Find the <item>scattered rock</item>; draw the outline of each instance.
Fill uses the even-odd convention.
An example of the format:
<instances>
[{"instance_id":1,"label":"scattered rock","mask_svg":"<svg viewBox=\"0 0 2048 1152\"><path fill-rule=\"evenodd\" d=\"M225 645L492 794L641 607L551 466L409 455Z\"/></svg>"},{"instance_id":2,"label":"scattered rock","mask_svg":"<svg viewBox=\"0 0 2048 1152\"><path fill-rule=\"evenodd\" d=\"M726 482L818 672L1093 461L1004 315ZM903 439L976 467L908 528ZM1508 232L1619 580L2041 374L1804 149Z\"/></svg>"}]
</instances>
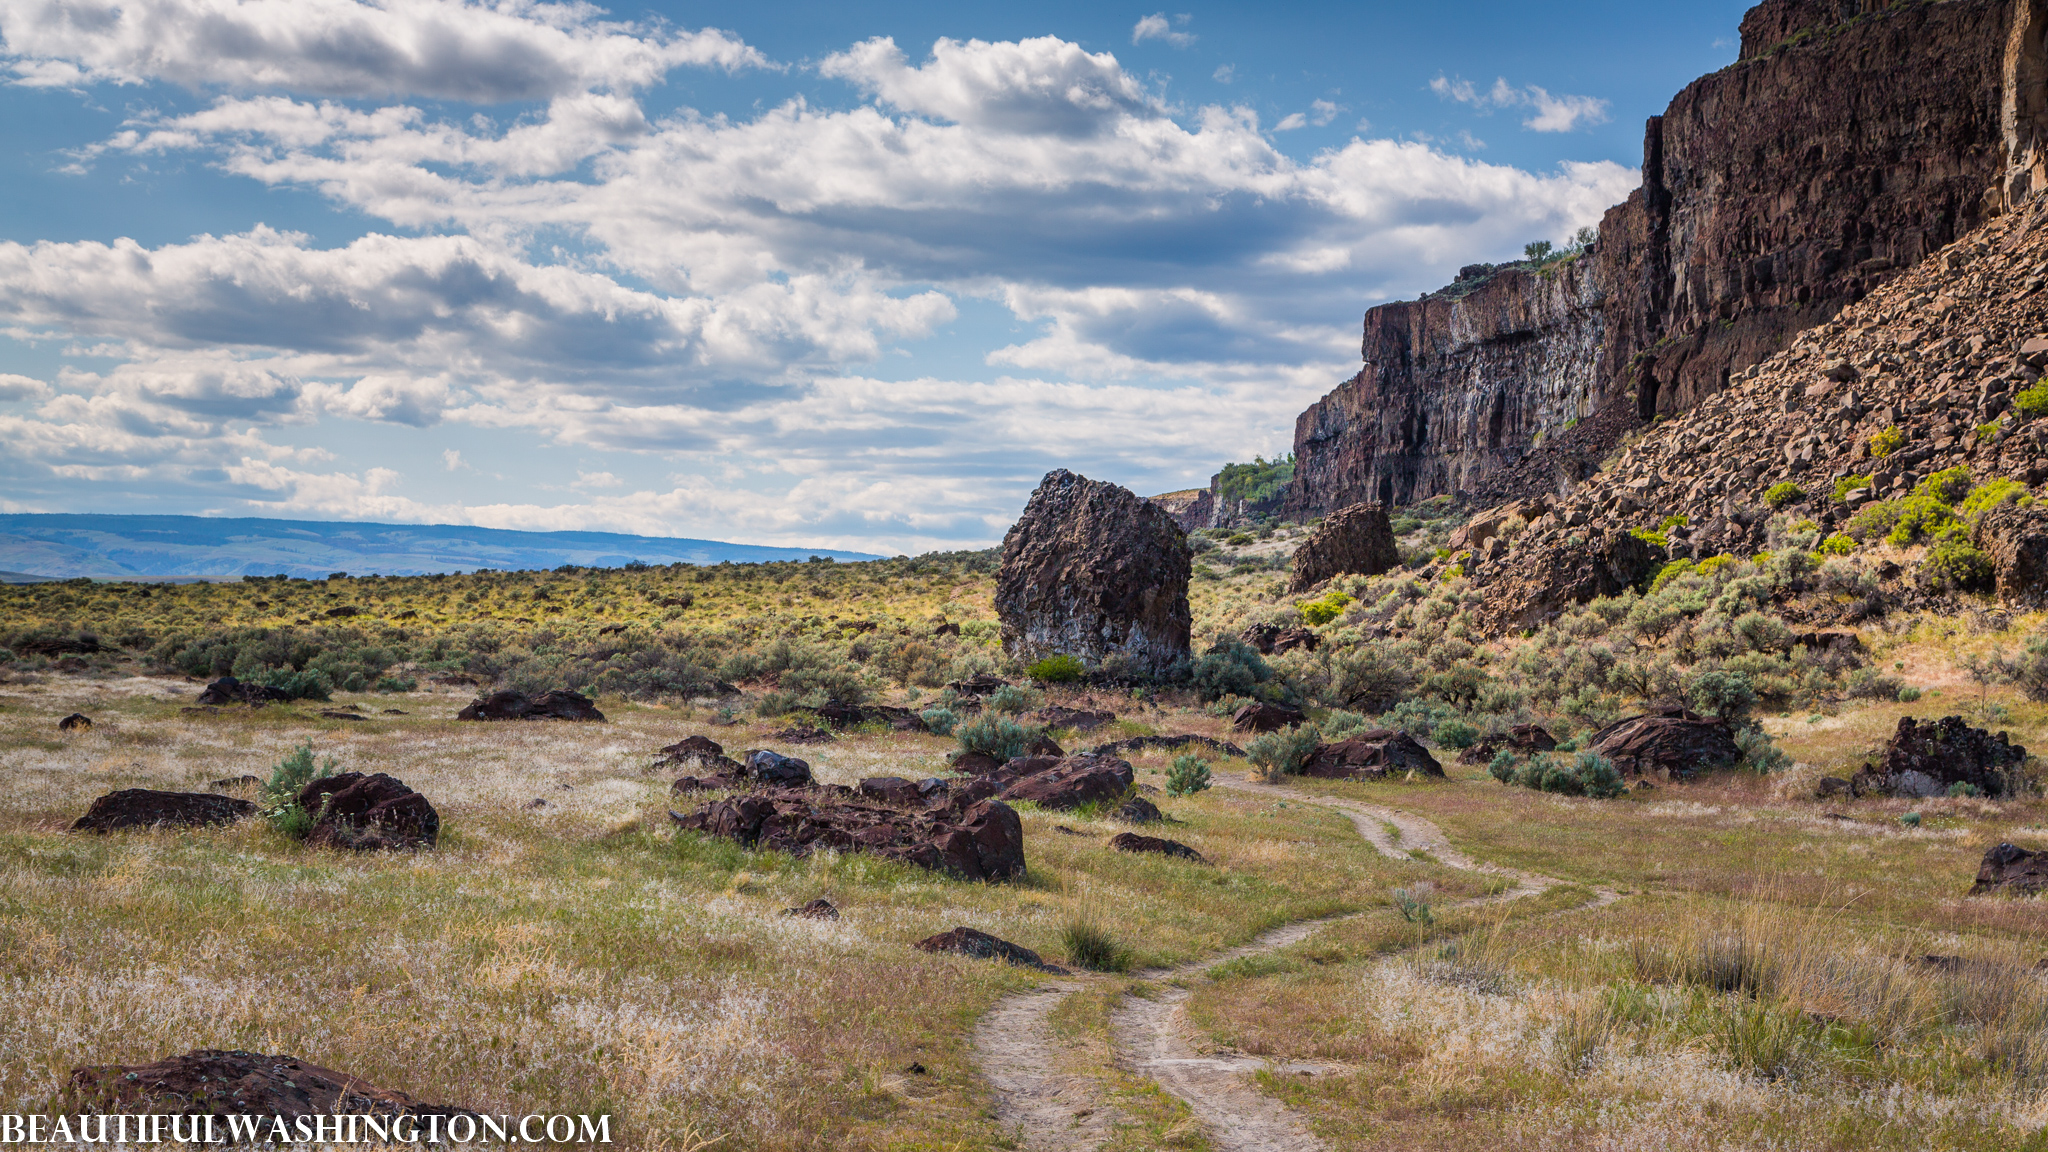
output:
<instances>
[{"instance_id":1,"label":"scattered rock","mask_svg":"<svg viewBox=\"0 0 2048 1152\"><path fill-rule=\"evenodd\" d=\"M1029 757L1060 758L1067 754L1050 736L1040 732L1026 744L1022 756Z\"/></svg>"},{"instance_id":2,"label":"scattered rock","mask_svg":"<svg viewBox=\"0 0 2048 1152\"><path fill-rule=\"evenodd\" d=\"M981 775L998 770L1003 764L992 755L978 751L964 750L954 754L951 760L951 766L956 771L972 775Z\"/></svg>"},{"instance_id":3,"label":"scattered rock","mask_svg":"<svg viewBox=\"0 0 2048 1152\"><path fill-rule=\"evenodd\" d=\"M440 824L438 814L425 797L390 775L348 772L311 781L300 793L296 802L307 812L317 816L307 844L362 851L431 848L436 843Z\"/></svg>"},{"instance_id":4,"label":"scattered rock","mask_svg":"<svg viewBox=\"0 0 2048 1152\"><path fill-rule=\"evenodd\" d=\"M1819 799L1828 799L1851 793L1852 789L1850 780L1844 778L1829 776L1821 779L1815 787L1815 796Z\"/></svg>"},{"instance_id":5,"label":"scattered rock","mask_svg":"<svg viewBox=\"0 0 2048 1152\"><path fill-rule=\"evenodd\" d=\"M958 696L976 699L990 695L1000 688L1009 686L1010 682L988 673L979 673L966 679L949 683L948 687Z\"/></svg>"},{"instance_id":6,"label":"scattered rock","mask_svg":"<svg viewBox=\"0 0 2048 1152\"><path fill-rule=\"evenodd\" d=\"M360 722L366 719L363 715L352 712L336 710L322 710L317 714L322 718Z\"/></svg>"},{"instance_id":7,"label":"scattered rock","mask_svg":"<svg viewBox=\"0 0 2048 1152\"><path fill-rule=\"evenodd\" d=\"M549 805L547 800L543 798L534 798L522 806L526 810L537 810L547 808Z\"/></svg>"},{"instance_id":8,"label":"scattered rock","mask_svg":"<svg viewBox=\"0 0 2048 1152\"><path fill-rule=\"evenodd\" d=\"M1404 731L1377 729L1362 732L1336 743L1321 744L1302 766L1301 775L1319 778L1343 778L1365 780L1381 780L1414 772L1427 777L1443 778L1445 774L1442 767L1425 747Z\"/></svg>"},{"instance_id":9,"label":"scattered rock","mask_svg":"<svg viewBox=\"0 0 2048 1152\"><path fill-rule=\"evenodd\" d=\"M1262 655L1279 655L1298 648L1312 652L1321 644L1321 637L1312 630L1300 626L1284 627L1274 624L1256 624L1246 627L1238 637Z\"/></svg>"},{"instance_id":10,"label":"scattered rock","mask_svg":"<svg viewBox=\"0 0 2048 1152\"><path fill-rule=\"evenodd\" d=\"M781 755L770 750L754 750L745 754L744 769L747 778L768 787L792 788L809 786L815 782L807 761Z\"/></svg>"},{"instance_id":11,"label":"scattered rock","mask_svg":"<svg viewBox=\"0 0 2048 1152\"><path fill-rule=\"evenodd\" d=\"M1055 831L1066 835L1080 837L1085 837L1087 834L1068 826L1060 824L1055 826Z\"/></svg>"},{"instance_id":12,"label":"scattered rock","mask_svg":"<svg viewBox=\"0 0 2048 1152\"><path fill-rule=\"evenodd\" d=\"M1061 728L1070 729L1078 733L1092 732L1116 720L1116 714L1112 712L1083 710L1054 705L1044 708L1031 718L1047 729Z\"/></svg>"},{"instance_id":13,"label":"scattered rock","mask_svg":"<svg viewBox=\"0 0 2048 1152\"><path fill-rule=\"evenodd\" d=\"M1000 795L1003 800L1015 802L1032 802L1045 809L1068 810L1089 803L1103 803L1121 798L1132 789L1134 774L1129 762L1113 757L1082 755L1060 758L1021 758L1003 766L998 772L1011 779Z\"/></svg>"},{"instance_id":14,"label":"scattered rock","mask_svg":"<svg viewBox=\"0 0 2048 1152\"><path fill-rule=\"evenodd\" d=\"M124 828L183 827L227 824L254 814L257 807L250 801L208 793L167 792L136 788L116 791L97 798L85 814L70 827L73 832L106 832Z\"/></svg>"},{"instance_id":15,"label":"scattered rock","mask_svg":"<svg viewBox=\"0 0 2048 1152\"><path fill-rule=\"evenodd\" d=\"M1177 841L1125 832L1111 838L1109 845L1113 850L1137 853L1156 853L1204 864L1209 863L1198 851Z\"/></svg>"},{"instance_id":16,"label":"scattered rock","mask_svg":"<svg viewBox=\"0 0 2048 1152\"><path fill-rule=\"evenodd\" d=\"M727 756L722 745L702 735L694 735L660 749L654 768L678 768L695 766L709 769L716 773L737 777L743 774L743 768L738 762Z\"/></svg>"},{"instance_id":17,"label":"scattered rock","mask_svg":"<svg viewBox=\"0 0 2048 1152\"><path fill-rule=\"evenodd\" d=\"M1162 673L1188 655L1191 621L1187 593L1192 561L1183 532L1167 513L1116 485L1092 481L1062 469L1047 474L1006 536L995 596L1005 653L1026 663L1055 655L1073 655L1093 667L1114 656L1140 674Z\"/></svg>"},{"instance_id":18,"label":"scattered rock","mask_svg":"<svg viewBox=\"0 0 2048 1152\"><path fill-rule=\"evenodd\" d=\"M214 791L229 791L247 787L260 787L264 781L259 777L252 774L245 774L238 777L229 777L210 781L208 787Z\"/></svg>"},{"instance_id":19,"label":"scattered rock","mask_svg":"<svg viewBox=\"0 0 2048 1152\"><path fill-rule=\"evenodd\" d=\"M835 921L841 918L837 908L827 899L819 897L797 907L785 909L782 916Z\"/></svg>"},{"instance_id":20,"label":"scattered rock","mask_svg":"<svg viewBox=\"0 0 2048 1152\"><path fill-rule=\"evenodd\" d=\"M1491 566L1474 615L1491 634L1535 627L1559 615L1565 608L1604 596L1617 595L1650 577L1664 561L1664 551L1625 531L1590 529L1548 545L1516 549L1512 563Z\"/></svg>"},{"instance_id":21,"label":"scattered rock","mask_svg":"<svg viewBox=\"0 0 2048 1152\"><path fill-rule=\"evenodd\" d=\"M93 721L81 713L74 712L59 721L58 726L61 731L83 731L90 730L93 726Z\"/></svg>"},{"instance_id":22,"label":"scattered rock","mask_svg":"<svg viewBox=\"0 0 2048 1152\"><path fill-rule=\"evenodd\" d=\"M2037 895L2048 888L2048 853L2024 850L2009 843L2000 843L1987 851L1981 863L1977 878L1969 894L1973 896L1996 892L2025 895Z\"/></svg>"},{"instance_id":23,"label":"scattered rock","mask_svg":"<svg viewBox=\"0 0 2048 1152\"><path fill-rule=\"evenodd\" d=\"M448 1105L424 1104L404 1092L372 1086L358 1078L283 1055L266 1055L246 1051L201 1049L150 1064L78 1067L71 1072L67 1093L69 1110L112 1114L205 1115L252 1115L266 1121L281 1116L293 1127L299 1118L348 1114L387 1116L475 1116L470 1110Z\"/></svg>"},{"instance_id":24,"label":"scattered rock","mask_svg":"<svg viewBox=\"0 0 2048 1152\"><path fill-rule=\"evenodd\" d=\"M1015 811L999 800L952 798L943 806L917 812L858 798L849 789L777 788L710 803L690 814L670 813L679 827L725 838L752 847L802 856L821 848L865 852L974 880L1000 880L1024 874L1023 829Z\"/></svg>"},{"instance_id":25,"label":"scattered rock","mask_svg":"<svg viewBox=\"0 0 2048 1152\"><path fill-rule=\"evenodd\" d=\"M232 676L224 676L212 682L200 693L195 702L199 706L227 706L237 704L247 704L253 707L260 707L272 702L284 702L291 698L283 689L243 682Z\"/></svg>"},{"instance_id":26,"label":"scattered rock","mask_svg":"<svg viewBox=\"0 0 2048 1152\"><path fill-rule=\"evenodd\" d=\"M500 691L478 698L459 712L456 718L465 721L558 720L603 722L605 718L589 698L573 691L556 689L531 698L515 690Z\"/></svg>"},{"instance_id":27,"label":"scattered rock","mask_svg":"<svg viewBox=\"0 0 2048 1152\"><path fill-rule=\"evenodd\" d=\"M1557 742L1545 728L1534 724L1513 725L1504 741L1482 741L1462 751L1457 758L1459 763L1470 765L1488 765L1503 747L1522 757L1555 750Z\"/></svg>"},{"instance_id":28,"label":"scattered rock","mask_svg":"<svg viewBox=\"0 0 2048 1152\"><path fill-rule=\"evenodd\" d=\"M1166 818L1159 808L1149 800L1139 796L1133 796L1125 800L1109 813L1109 818L1125 823L1142 824L1164 822Z\"/></svg>"},{"instance_id":29,"label":"scattered rock","mask_svg":"<svg viewBox=\"0 0 2048 1152\"><path fill-rule=\"evenodd\" d=\"M1121 756L1151 748L1176 749L1193 746L1204 748L1221 755L1240 758L1246 755L1243 749L1232 743L1201 735L1184 734L1178 735L1132 737L1101 745L1087 751L1089 755Z\"/></svg>"},{"instance_id":30,"label":"scattered rock","mask_svg":"<svg viewBox=\"0 0 2048 1152\"><path fill-rule=\"evenodd\" d=\"M924 805L924 795L918 784L905 778L895 777L866 778L859 782L857 790L865 797L885 803L907 807Z\"/></svg>"},{"instance_id":31,"label":"scattered rock","mask_svg":"<svg viewBox=\"0 0 2048 1152\"><path fill-rule=\"evenodd\" d=\"M953 953L981 959L998 959L1017 966L1027 967L1054 974L1067 975L1067 970L1044 962L1036 952L969 927L962 926L917 942L914 947L922 951L934 953Z\"/></svg>"},{"instance_id":32,"label":"scattered rock","mask_svg":"<svg viewBox=\"0 0 2048 1152\"><path fill-rule=\"evenodd\" d=\"M844 728L872 722L884 722L897 731L925 731L926 727L920 715L907 708L882 705L863 706L829 703L816 710L820 718L834 728Z\"/></svg>"},{"instance_id":33,"label":"scattered rock","mask_svg":"<svg viewBox=\"0 0 2048 1152\"><path fill-rule=\"evenodd\" d=\"M1260 702L1244 704L1232 716L1232 727L1235 732L1269 732L1305 723L1307 718L1301 709L1289 705Z\"/></svg>"},{"instance_id":34,"label":"scattered rock","mask_svg":"<svg viewBox=\"0 0 2048 1152\"><path fill-rule=\"evenodd\" d=\"M1686 709L1666 706L1626 719L1599 730L1586 740L1585 747L1610 759L1624 775L1654 776L1664 780L1689 780L1700 772L1730 767L1739 761L1742 755L1726 722L1711 720Z\"/></svg>"},{"instance_id":35,"label":"scattered rock","mask_svg":"<svg viewBox=\"0 0 2048 1152\"><path fill-rule=\"evenodd\" d=\"M1988 798L2007 795L2012 774L2025 763L2026 748L2012 744L2006 732L1994 736L1986 729L1971 727L1959 716L1948 716L1937 721L1921 722L1902 716L1879 764L1858 774L1859 791L1911 797L1945 796L1952 785L1966 783Z\"/></svg>"},{"instance_id":36,"label":"scattered rock","mask_svg":"<svg viewBox=\"0 0 2048 1152\"><path fill-rule=\"evenodd\" d=\"M1399 552L1385 505L1376 503L1355 503L1332 512L1295 552L1288 594L1302 593L1340 574L1379 575L1400 565Z\"/></svg>"},{"instance_id":37,"label":"scattered rock","mask_svg":"<svg viewBox=\"0 0 2048 1152\"><path fill-rule=\"evenodd\" d=\"M394 708L386 708L381 711L381 714L386 715L402 716L409 715L409 712Z\"/></svg>"}]
</instances>

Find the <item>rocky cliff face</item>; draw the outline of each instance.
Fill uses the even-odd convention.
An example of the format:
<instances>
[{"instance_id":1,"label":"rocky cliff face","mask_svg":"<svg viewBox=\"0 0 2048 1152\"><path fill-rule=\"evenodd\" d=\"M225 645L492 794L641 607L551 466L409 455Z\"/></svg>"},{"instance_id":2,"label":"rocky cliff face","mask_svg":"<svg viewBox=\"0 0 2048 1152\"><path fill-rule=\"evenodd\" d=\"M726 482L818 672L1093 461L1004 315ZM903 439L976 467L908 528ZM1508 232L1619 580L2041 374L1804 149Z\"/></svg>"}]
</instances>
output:
<instances>
[{"instance_id":1,"label":"rocky cliff face","mask_svg":"<svg viewBox=\"0 0 2048 1152\"><path fill-rule=\"evenodd\" d=\"M2048 61L2043 0L1770 0L1745 16L1739 62L1687 86L1646 129L1642 186L1603 219L1600 242L1572 263L1500 274L1459 300L1445 296L1378 306L1365 316L1362 371L1297 418L1291 513L1313 516L1361 499L1403 502L1459 490L1487 493L1534 445L1595 412L1625 407L1644 417L1685 411L1727 386L1730 379L2048 180Z\"/></svg>"}]
</instances>

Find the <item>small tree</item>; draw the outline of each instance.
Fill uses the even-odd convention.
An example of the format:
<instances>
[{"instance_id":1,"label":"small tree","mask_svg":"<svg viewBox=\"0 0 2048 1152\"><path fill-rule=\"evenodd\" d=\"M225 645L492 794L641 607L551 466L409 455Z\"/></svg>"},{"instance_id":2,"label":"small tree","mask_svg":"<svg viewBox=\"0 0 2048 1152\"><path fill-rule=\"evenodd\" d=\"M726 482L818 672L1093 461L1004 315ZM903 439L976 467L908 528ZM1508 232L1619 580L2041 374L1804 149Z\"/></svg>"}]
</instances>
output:
<instances>
[{"instance_id":1,"label":"small tree","mask_svg":"<svg viewBox=\"0 0 2048 1152\"><path fill-rule=\"evenodd\" d=\"M1170 796L1180 797L1211 788L1211 771L1207 762L1194 754L1185 753L1175 757L1167 773L1166 790Z\"/></svg>"},{"instance_id":2,"label":"small tree","mask_svg":"<svg viewBox=\"0 0 2048 1152\"><path fill-rule=\"evenodd\" d=\"M1526 244L1524 248L1525 259L1531 262L1540 263L1546 260L1553 253L1553 243L1547 240L1540 240Z\"/></svg>"}]
</instances>

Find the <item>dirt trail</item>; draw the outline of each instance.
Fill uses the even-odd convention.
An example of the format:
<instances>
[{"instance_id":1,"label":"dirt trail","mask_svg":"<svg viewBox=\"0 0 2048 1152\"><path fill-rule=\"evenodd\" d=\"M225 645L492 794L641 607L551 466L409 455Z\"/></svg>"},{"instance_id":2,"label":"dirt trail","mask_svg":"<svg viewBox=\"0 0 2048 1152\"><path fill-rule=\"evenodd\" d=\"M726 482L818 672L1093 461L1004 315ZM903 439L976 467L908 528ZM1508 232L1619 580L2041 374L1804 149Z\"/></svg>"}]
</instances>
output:
<instances>
[{"instance_id":1,"label":"dirt trail","mask_svg":"<svg viewBox=\"0 0 2048 1152\"><path fill-rule=\"evenodd\" d=\"M1153 997L1130 996L1112 1013L1111 1026L1120 1062L1183 1101L1206 1128L1217 1152L1317 1152L1326 1147L1280 1104L1253 1086L1251 1076L1262 1069L1283 1075L1324 1074L1343 1070L1340 1065L1283 1063L1227 1052L1202 1054L1190 1042L1184 1011L1191 990L1178 984L1157 983ZM1023 1146L1035 1152L1092 1152L1109 1138L1116 1117L1093 1078L1060 1073L1048 1016L1060 1001L1084 985L1063 981L1005 998L974 1033L975 1051L998 1094L998 1116L1006 1129L1022 1132ZM1364 838L1386 857L1411 861L1416 850L1449 867L1504 877L1516 883L1506 893L1459 902L1448 907L1470 907L1534 895L1562 882L1555 878L1479 862L1454 848L1435 823L1407 812L1345 798L1321 796L1218 774L1215 786L1335 809L1347 815ZM1160 982L1198 976L1217 965L1300 942L1332 919L1290 924L1198 963L1137 973L1138 978ZM1600 888L1591 907L1618 900L1616 892Z\"/></svg>"}]
</instances>

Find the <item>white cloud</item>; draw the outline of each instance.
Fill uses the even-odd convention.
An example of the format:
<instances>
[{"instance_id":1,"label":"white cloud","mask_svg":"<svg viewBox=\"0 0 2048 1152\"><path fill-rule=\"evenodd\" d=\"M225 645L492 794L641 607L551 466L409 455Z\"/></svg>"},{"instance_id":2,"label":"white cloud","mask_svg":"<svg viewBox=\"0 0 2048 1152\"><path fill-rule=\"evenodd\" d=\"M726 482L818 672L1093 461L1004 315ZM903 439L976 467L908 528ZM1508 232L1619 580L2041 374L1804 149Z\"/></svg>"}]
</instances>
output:
<instances>
[{"instance_id":1,"label":"white cloud","mask_svg":"<svg viewBox=\"0 0 2048 1152\"><path fill-rule=\"evenodd\" d=\"M455 449L447 449L442 452L442 457L446 471L453 472L469 467L463 459L460 451Z\"/></svg>"},{"instance_id":2,"label":"white cloud","mask_svg":"<svg viewBox=\"0 0 2048 1152\"><path fill-rule=\"evenodd\" d=\"M1184 26L1192 19L1189 14L1177 14L1170 22L1164 11L1141 18L1133 27L1131 43L1135 46L1148 39L1162 39L1175 48L1185 48L1190 46L1198 39L1196 35L1174 29L1176 24Z\"/></svg>"},{"instance_id":3,"label":"white cloud","mask_svg":"<svg viewBox=\"0 0 2048 1152\"><path fill-rule=\"evenodd\" d=\"M1077 134L1092 132L1126 115L1159 115L1158 107L1108 53L1090 54L1074 44L1051 37L1004 43L939 39L928 63L912 69L892 38L871 39L819 63L820 74L845 79L903 112L1004 132Z\"/></svg>"},{"instance_id":4,"label":"white cloud","mask_svg":"<svg viewBox=\"0 0 2048 1152\"><path fill-rule=\"evenodd\" d=\"M1607 100L1585 96L1554 96L1541 86L1532 85L1518 89L1499 77L1492 88L1483 92L1464 79L1452 80L1440 74L1430 82L1430 89L1440 96L1484 110L1499 108L1524 107L1534 110L1523 122L1523 127L1540 132L1567 132L1608 121L1610 104Z\"/></svg>"},{"instance_id":5,"label":"white cloud","mask_svg":"<svg viewBox=\"0 0 2048 1152\"><path fill-rule=\"evenodd\" d=\"M590 472L578 470L578 479L570 486L586 490L595 489L614 488L622 486L624 482L610 472Z\"/></svg>"},{"instance_id":6,"label":"white cloud","mask_svg":"<svg viewBox=\"0 0 2048 1152\"><path fill-rule=\"evenodd\" d=\"M1235 78L1235 64L1225 64L1219 66L1212 74L1212 79L1225 84L1232 83Z\"/></svg>"},{"instance_id":7,"label":"white cloud","mask_svg":"<svg viewBox=\"0 0 2048 1152\"><path fill-rule=\"evenodd\" d=\"M1275 124L1274 131L1279 132L1293 131L1307 126L1308 120L1306 114L1296 112L1288 115Z\"/></svg>"},{"instance_id":8,"label":"white cloud","mask_svg":"<svg viewBox=\"0 0 2048 1152\"><path fill-rule=\"evenodd\" d=\"M191 87L265 88L342 96L414 95L487 103L557 97L591 89L628 90L653 84L672 68L688 65L734 70L770 65L758 51L718 29L686 32L599 20L601 10L589 5L517 0L477 3L458 0L80 0L0 0L0 40L17 85L72 88L95 82L134 84L160 80Z\"/></svg>"},{"instance_id":9,"label":"white cloud","mask_svg":"<svg viewBox=\"0 0 2048 1152\"><path fill-rule=\"evenodd\" d=\"M52 394L49 385L42 381L18 374L0 373L0 402L36 401L48 399Z\"/></svg>"},{"instance_id":10,"label":"white cloud","mask_svg":"<svg viewBox=\"0 0 2048 1152\"><path fill-rule=\"evenodd\" d=\"M1328 125L1342 112L1348 111L1347 107L1330 101L1319 99L1312 102L1312 112L1310 122L1319 127Z\"/></svg>"}]
</instances>

